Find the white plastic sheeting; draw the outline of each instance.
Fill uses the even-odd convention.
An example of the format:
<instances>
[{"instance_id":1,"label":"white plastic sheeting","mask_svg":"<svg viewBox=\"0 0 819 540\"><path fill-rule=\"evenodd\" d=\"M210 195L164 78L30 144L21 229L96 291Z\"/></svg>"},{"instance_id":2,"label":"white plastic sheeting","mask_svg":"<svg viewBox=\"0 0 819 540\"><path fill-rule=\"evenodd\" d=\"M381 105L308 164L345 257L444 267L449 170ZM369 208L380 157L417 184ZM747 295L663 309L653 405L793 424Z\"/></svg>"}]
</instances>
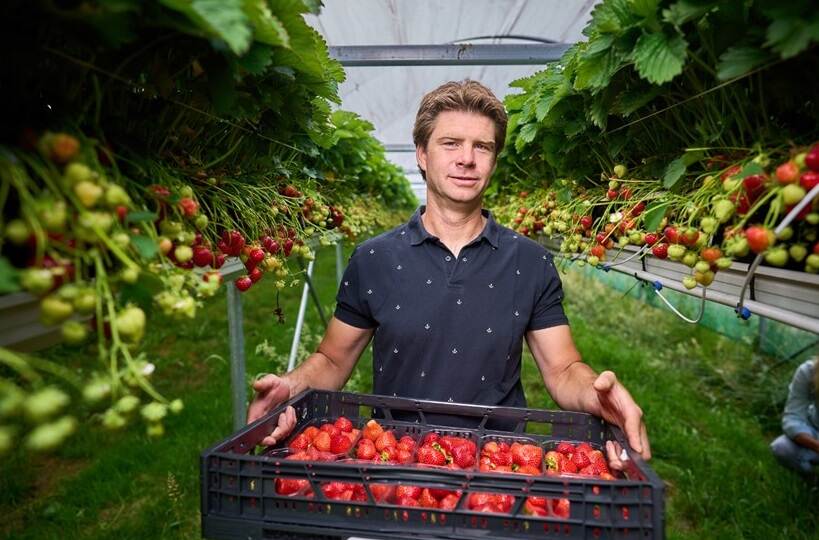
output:
<instances>
[{"instance_id":1,"label":"white plastic sheeting","mask_svg":"<svg viewBox=\"0 0 819 540\"><path fill-rule=\"evenodd\" d=\"M324 7L319 16L309 16L307 21L323 35L329 46L370 45L429 45L453 43L524 43L529 41L513 39L482 38L486 36L522 36L563 43L571 43L584 39L580 32L587 23L596 0L324 0ZM479 66L347 67L347 79L340 89L342 108L355 112L375 124L375 136L386 145L405 147L412 144L412 125L421 98L426 92L447 81L471 78L489 86L501 98L510 92L509 83L516 79L530 75L539 70L539 66L503 65ZM425 188L417 168L414 152L388 152L389 159L404 168L422 202Z\"/></svg>"}]
</instances>

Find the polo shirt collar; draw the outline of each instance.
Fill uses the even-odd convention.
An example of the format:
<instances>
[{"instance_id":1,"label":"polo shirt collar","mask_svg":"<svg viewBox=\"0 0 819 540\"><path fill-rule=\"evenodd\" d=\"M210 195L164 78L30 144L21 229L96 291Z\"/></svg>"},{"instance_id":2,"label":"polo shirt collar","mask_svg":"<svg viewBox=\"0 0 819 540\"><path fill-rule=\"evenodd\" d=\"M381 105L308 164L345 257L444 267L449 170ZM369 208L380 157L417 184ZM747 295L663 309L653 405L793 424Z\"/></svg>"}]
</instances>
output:
<instances>
[{"instance_id":1,"label":"polo shirt collar","mask_svg":"<svg viewBox=\"0 0 819 540\"><path fill-rule=\"evenodd\" d=\"M437 240L437 238L429 233L422 224L421 215L426 211L426 206L421 205L408 222L407 227L411 245L419 245L428 239L433 240ZM481 209L482 214L487 220L483 230L474 243L482 239L486 239L493 247L498 248L500 232L500 228L489 210Z\"/></svg>"}]
</instances>

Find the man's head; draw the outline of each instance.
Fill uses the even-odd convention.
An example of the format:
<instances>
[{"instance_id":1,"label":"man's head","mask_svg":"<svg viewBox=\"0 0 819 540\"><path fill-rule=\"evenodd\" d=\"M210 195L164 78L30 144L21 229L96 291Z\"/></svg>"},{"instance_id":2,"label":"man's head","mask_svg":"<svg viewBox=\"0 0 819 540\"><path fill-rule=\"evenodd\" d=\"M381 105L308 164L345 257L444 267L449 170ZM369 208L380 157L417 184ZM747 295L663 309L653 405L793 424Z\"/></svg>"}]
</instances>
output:
<instances>
[{"instance_id":1,"label":"man's head","mask_svg":"<svg viewBox=\"0 0 819 540\"><path fill-rule=\"evenodd\" d=\"M494 159L502 149L506 137L507 115L502 102L494 95L490 89L478 82L466 79L458 82L454 81L448 82L431 91L423 97L417 114L413 131L413 141L416 147L426 150L432 133L439 115L443 112L449 111L474 113L488 118L494 124ZM426 171L421 166L421 173L426 181Z\"/></svg>"}]
</instances>

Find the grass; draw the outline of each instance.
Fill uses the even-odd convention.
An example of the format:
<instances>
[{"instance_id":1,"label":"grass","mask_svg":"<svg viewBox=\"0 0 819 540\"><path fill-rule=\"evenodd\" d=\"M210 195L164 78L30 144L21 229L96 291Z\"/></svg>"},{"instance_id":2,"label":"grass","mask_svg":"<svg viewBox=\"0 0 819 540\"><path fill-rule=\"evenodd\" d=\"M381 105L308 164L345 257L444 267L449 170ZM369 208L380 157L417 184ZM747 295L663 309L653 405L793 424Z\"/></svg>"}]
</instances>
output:
<instances>
[{"instance_id":1,"label":"grass","mask_svg":"<svg viewBox=\"0 0 819 540\"><path fill-rule=\"evenodd\" d=\"M667 537L672 539L813 538L819 519L812 510L819 501L817 492L795 475L778 466L768 450L793 364L767 370L775 360L758 355L746 344L733 341L706 329L685 325L668 313L608 289L578 271L565 274L566 307L578 346L587 362L597 369L613 369L626 384L645 411L654 457L651 464L667 484ZM93 539L200 538L198 452L232 433L226 306L224 294L208 304L195 321L154 324L146 342L149 355L163 374L157 384L166 395L184 398L186 409L167 423L168 435L157 441L148 440L138 425L122 433L87 431L50 457L10 456L0 466L0 537L20 539L64 538ZM279 298L287 319L283 326L275 322L276 292L263 281L243 296L248 379L260 372L279 371L285 366L301 291L300 287L284 290ZM319 252L315 281L326 312L331 313L335 291L334 254L330 249ZM530 356L524 359L524 382L531 407L553 408ZM371 358L367 352L347 388L362 391L370 389ZM314 346L321 333L321 324L311 305L302 353ZM48 355L71 364L86 352L54 347Z\"/></svg>"}]
</instances>

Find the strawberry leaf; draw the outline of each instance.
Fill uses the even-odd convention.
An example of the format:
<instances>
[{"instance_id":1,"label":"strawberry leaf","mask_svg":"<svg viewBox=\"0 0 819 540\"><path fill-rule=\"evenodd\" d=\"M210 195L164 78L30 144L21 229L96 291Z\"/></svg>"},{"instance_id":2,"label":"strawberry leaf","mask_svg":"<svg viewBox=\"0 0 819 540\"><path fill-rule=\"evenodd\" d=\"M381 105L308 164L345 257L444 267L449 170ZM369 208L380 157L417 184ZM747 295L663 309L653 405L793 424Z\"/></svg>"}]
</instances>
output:
<instances>
[{"instance_id":1,"label":"strawberry leaf","mask_svg":"<svg viewBox=\"0 0 819 540\"><path fill-rule=\"evenodd\" d=\"M720 56L717 68L717 77L721 80L729 80L744 74L763 64L772 57L765 51L756 47L744 46L736 46L728 49Z\"/></svg>"},{"instance_id":2,"label":"strawberry leaf","mask_svg":"<svg viewBox=\"0 0 819 540\"><path fill-rule=\"evenodd\" d=\"M158 253L158 247L157 243L148 237L143 235L131 235L131 242L132 244L143 259L150 260Z\"/></svg>"},{"instance_id":3,"label":"strawberry leaf","mask_svg":"<svg viewBox=\"0 0 819 540\"><path fill-rule=\"evenodd\" d=\"M687 41L680 35L668 36L663 33L653 33L651 34L643 34L638 40L632 56L636 69L641 77L655 84L662 84L671 80L682 72L686 57Z\"/></svg>"},{"instance_id":4,"label":"strawberry leaf","mask_svg":"<svg viewBox=\"0 0 819 540\"><path fill-rule=\"evenodd\" d=\"M766 35L767 39L765 45L771 47L780 54L783 59L793 57L806 49L811 41L819 41L819 19L806 21L800 17L788 17L774 20L768 28Z\"/></svg>"},{"instance_id":5,"label":"strawberry leaf","mask_svg":"<svg viewBox=\"0 0 819 540\"><path fill-rule=\"evenodd\" d=\"M663 186L668 189L672 189L683 176L687 168L683 157L679 157L668 164L668 165L663 176Z\"/></svg>"},{"instance_id":6,"label":"strawberry leaf","mask_svg":"<svg viewBox=\"0 0 819 540\"><path fill-rule=\"evenodd\" d=\"M249 19L254 31L254 39L259 42L269 45L290 48L290 37L282 21L273 14L269 8L266 0L245 0L245 12Z\"/></svg>"}]
</instances>

